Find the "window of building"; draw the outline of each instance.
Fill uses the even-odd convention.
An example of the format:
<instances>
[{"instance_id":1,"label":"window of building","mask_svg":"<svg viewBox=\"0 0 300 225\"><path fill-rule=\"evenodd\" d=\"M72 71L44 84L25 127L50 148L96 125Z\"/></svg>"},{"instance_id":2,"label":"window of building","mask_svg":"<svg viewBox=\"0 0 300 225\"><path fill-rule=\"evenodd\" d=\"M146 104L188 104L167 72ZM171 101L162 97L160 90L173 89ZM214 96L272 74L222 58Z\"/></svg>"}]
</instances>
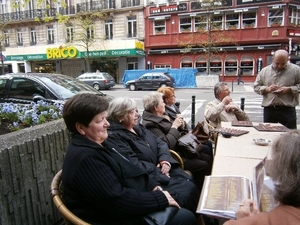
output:
<instances>
[{"instance_id":1,"label":"window of building","mask_svg":"<svg viewBox=\"0 0 300 225\"><path fill-rule=\"evenodd\" d=\"M125 7L139 6L140 4L140 0L122 0L121 2L121 6L122 8Z\"/></svg>"},{"instance_id":2,"label":"window of building","mask_svg":"<svg viewBox=\"0 0 300 225\"><path fill-rule=\"evenodd\" d=\"M171 65L154 65L154 69L158 69L171 68Z\"/></svg>"},{"instance_id":3,"label":"window of building","mask_svg":"<svg viewBox=\"0 0 300 225\"><path fill-rule=\"evenodd\" d=\"M218 14L217 15L213 14L215 15L211 15L210 18L207 18L211 20L210 27L211 25L211 30L217 29L219 30L223 29L222 23L223 19L223 16Z\"/></svg>"},{"instance_id":4,"label":"window of building","mask_svg":"<svg viewBox=\"0 0 300 225\"><path fill-rule=\"evenodd\" d=\"M48 26L47 29L47 43L49 44L53 44L54 42L54 30L53 26Z\"/></svg>"},{"instance_id":5,"label":"window of building","mask_svg":"<svg viewBox=\"0 0 300 225\"><path fill-rule=\"evenodd\" d=\"M128 20L127 25L128 33L127 37L136 37L137 35L137 21L136 16L129 16L131 17L127 17L127 22Z\"/></svg>"},{"instance_id":6,"label":"window of building","mask_svg":"<svg viewBox=\"0 0 300 225\"><path fill-rule=\"evenodd\" d=\"M95 25L91 24L87 27L86 31L87 33L87 39L94 39L94 26Z\"/></svg>"},{"instance_id":7,"label":"window of building","mask_svg":"<svg viewBox=\"0 0 300 225\"><path fill-rule=\"evenodd\" d=\"M184 32L191 32L192 26L192 18L190 17L181 17L179 21L179 29L181 33Z\"/></svg>"},{"instance_id":8,"label":"window of building","mask_svg":"<svg viewBox=\"0 0 300 225\"><path fill-rule=\"evenodd\" d=\"M243 12L242 15L242 28L252 28L256 27L256 12Z\"/></svg>"},{"instance_id":9,"label":"window of building","mask_svg":"<svg viewBox=\"0 0 300 225\"><path fill-rule=\"evenodd\" d=\"M134 70L138 69L138 58L134 57L135 58L127 58L127 70Z\"/></svg>"},{"instance_id":10,"label":"window of building","mask_svg":"<svg viewBox=\"0 0 300 225\"><path fill-rule=\"evenodd\" d=\"M182 68L193 68L193 64L191 59L187 57L185 59L184 57L181 61L180 66Z\"/></svg>"},{"instance_id":11,"label":"window of building","mask_svg":"<svg viewBox=\"0 0 300 225\"><path fill-rule=\"evenodd\" d=\"M73 25L69 24L68 26L67 24L66 31L66 42L72 42L74 37L74 30Z\"/></svg>"},{"instance_id":12,"label":"window of building","mask_svg":"<svg viewBox=\"0 0 300 225\"><path fill-rule=\"evenodd\" d=\"M210 62L210 74L213 75L218 75L222 74L222 62L220 58L219 57L215 57L211 59Z\"/></svg>"},{"instance_id":13,"label":"window of building","mask_svg":"<svg viewBox=\"0 0 300 225\"><path fill-rule=\"evenodd\" d=\"M283 8L280 7L282 6L274 6L271 8L269 8L268 19L268 26L281 26L283 23Z\"/></svg>"},{"instance_id":14,"label":"window of building","mask_svg":"<svg viewBox=\"0 0 300 225\"><path fill-rule=\"evenodd\" d=\"M5 47L9 47L10 45L9 36L9 32L8 31L4 31L4 43Z\"/></svg>"},{"instance_id":15,"label":"window of building","mask_svg":"<svg viewBox=\"0 0 300 225\"><path fill-rule=\"evenodd\" d=\"M206 75L208 74L207 67L207 63L205 58L197 58L195 62L195 67L198 71L198 74L201 75Z\"/></svg>"},{"instance_id":16,"label":"window of building","mask_svg":"<svg viewBox=\"0 0 300 225\"><path fill-rule=\"evenodd\" d=\"M105 31L106 39L113 39L113 21L111 20L106 20L105 23Z\"/></svg>"},{"instance_id":17,"label":"window of building","mask_svg":"<svg viewBox=\"0 0 300 225\"><path fill-rule=\"evenodd\" d=\"M23 46L23 42L22 31L21 30L17 30L17 45L19 46Z\"/></svg>"},{"instance_id":18,"label":"window of building","mask_svg":"<svg viewBox=\"0 0 300 225\"><path fill-rule=\"evenodd\" d=\"M36 32L35 28L30 28L30 45L36 45L37 41L36 43Z\"/></svg>"},{"instance_id":19,"label":"window of building","mask_svg":"<svg viewBox=\"0 0 300 225\"><path fill-rule=\"evenodd\" d=\"M198 16L194 18L194 31L208 30L206 29L208 29L208 25L207 20L208 22L207 16L201 16L203 15L199 16Z\"/></svg>"},{"instance_id":20,"label":"window of building","mask_svg":"<svg viewBox=\"0 0 300 225\"><path fill-rule=\"evenodd\" d=\"M292 25L299 25L300 23L300 9L297 8L299 7L293 6L289 6L289 23Z\"/></svg>"},{"instance_id":21,"label":"window of building","mask_svg":"<svg viewBox=\"0 0 300 225\"><path fill-rule=\"evenodd\" d=\"M248 56L245 56L241 58L241 60L240 64L241 68L243 71L243 75L253 75L254 73L254 59L252 57Z\"/></svg>"},{"instance_id":22,"label":"window of building","mask_svg":"<svg viewBox=\"0 0 300 225\"><path fill-rule=\"evenodd\" d=\"M227 29L236 29L240 27L239 22L239 13L231 13L233 12L226 14L225 16L226 22L225 20L226 28Z\"/></svg>"},{"instance_id":23,"label":"window of building","mask_svg":"<svg viewBox=\"0 0 300 225\"><path fill-rule=\"evenodd\" d=\"M236 57L228 57L225 61L225 75L229 76L235 75L237 74L237 70L238 64L237 66L237 61Z\"/></svg>"},{"instance_id":24,"label":"window of building","mask_svg":"<svg viewBox=\"0 0 300 225\"><path fill-rule=\"evenodd\" d=\"M154 23L154 34L165 34L166 32L166 20L164 19L162 20L154 20L153 25Z\"/></svg>"}]
</instances>

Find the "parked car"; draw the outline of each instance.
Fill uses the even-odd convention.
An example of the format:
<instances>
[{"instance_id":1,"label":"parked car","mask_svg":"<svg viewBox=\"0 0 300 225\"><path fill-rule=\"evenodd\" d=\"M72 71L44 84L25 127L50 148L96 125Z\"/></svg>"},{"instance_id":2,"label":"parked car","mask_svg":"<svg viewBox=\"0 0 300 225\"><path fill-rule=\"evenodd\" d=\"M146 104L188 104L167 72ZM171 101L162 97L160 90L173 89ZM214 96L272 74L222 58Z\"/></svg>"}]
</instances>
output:
<instances>
[{"instance_id":1,"label":"parked car","mask_svg":"<svg viewBox=\"0 0 300 225\"><path fill-rule=\"evenodd\" d=\"M175 85L174 78L169 75L168 73L158 72L148 72L150 73L146 73L137 79L135 80L131 80L126 82L126 88L129 88L129 90L133 91L141 89L158 89L159 87L163 87L168 86L172 87Z\"/></svg>"},{"instance_id":2,"label":"parked car","mask_svg":"<svg viewBox=\"0 0 300 225\"><path fill-rule=\"evenodd\" d=\"M107 90L114 86L115 86L115 80L109 73L103 72L96 72L92 73L85 73L81 75L76 78L77 79L84 82L89 85L96 89L96 90L105 89Z\"/></svg>"},{"instance_id":3,"label":"parked car","mask_svg":"<svg viewBox=\"0 0 300 225\"><path fill-rule=\"evenodd\" d=\"M34 101L43 100L49 102L59 102L63 103L68 99L76 94L81 93L92 93L100 95L107 96L108 100L111 100L113 97L96 90L85 83L81 81L71 77L64 75L58 74L36 73L17 73L13 74L7 74L0 76L0 102L9 102L18 103L29 104Z\"/></svg>"}]
</instances>

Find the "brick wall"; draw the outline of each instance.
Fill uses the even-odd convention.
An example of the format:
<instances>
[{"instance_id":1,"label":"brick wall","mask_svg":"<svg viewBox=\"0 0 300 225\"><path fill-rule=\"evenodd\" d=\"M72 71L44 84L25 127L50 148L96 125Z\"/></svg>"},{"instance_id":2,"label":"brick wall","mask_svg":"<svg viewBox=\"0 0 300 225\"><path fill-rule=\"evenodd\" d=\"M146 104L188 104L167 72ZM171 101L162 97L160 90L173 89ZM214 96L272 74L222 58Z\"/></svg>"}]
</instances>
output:
<instances>
[{"instance_id":1,"label":"brick wall","mask_svg":"<svg viewBox=\"0 0 300 225\"><path fill-rule=\"evenodd\" d=\"M70 139L69 134L65 127L63 120L62 119L14 132L4 135L0 135L0 225L29 225L38 224L48 225L60 224L62 220L60 214L52 202L49 193L51 181L57 171L61 169L65 152L67 148Z\"/></svg>"}]
</instances>

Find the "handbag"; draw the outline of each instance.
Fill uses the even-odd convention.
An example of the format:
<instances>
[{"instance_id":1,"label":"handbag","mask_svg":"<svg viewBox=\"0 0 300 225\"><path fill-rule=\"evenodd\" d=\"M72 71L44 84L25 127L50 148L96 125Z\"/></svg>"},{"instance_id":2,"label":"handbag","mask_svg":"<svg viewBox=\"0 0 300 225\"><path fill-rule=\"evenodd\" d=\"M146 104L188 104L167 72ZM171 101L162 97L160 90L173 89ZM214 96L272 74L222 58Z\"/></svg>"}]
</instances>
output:
<instances>
[{"instance_id":1,"label":"handbag","mask_svg":"<svg viewBox=\"0 0 300 225\"><path fill-rule=\"evenodd\" d=\"M197 140L201 142L203 144L207 144L207 143L209 139L209 133L208 129L205 128L204 121L200 122L198 122L196 126L192 131L192 135L193 133L197 138Z\"/></svg>"},{"instance_id":2,"label":"handbag","mask_svg":"<svg viewBox=\"0 0 300 225\"><path fill-rule=\"evenodd\" d=\"M197 154L197 152L201 150L202 146L202 145L195 135L191 133L187 133L178 139L178 142L180 149L179 149L181 154L186 158L194 158L198 157Z\"/></svg>"},{"instance_id":3,"label":"handbag","mask_svg":"<svg viewBox=\"0 0 300 225\"><path fill-rule=\"evenodd\" d=\"M143 217L143 219L147 225L164 225L169 224L169 223L173 218L178 211L179 210L177 207L171 206L169 206L164 209L159 211L153 212Z\"/></svg>"}]
</instances>

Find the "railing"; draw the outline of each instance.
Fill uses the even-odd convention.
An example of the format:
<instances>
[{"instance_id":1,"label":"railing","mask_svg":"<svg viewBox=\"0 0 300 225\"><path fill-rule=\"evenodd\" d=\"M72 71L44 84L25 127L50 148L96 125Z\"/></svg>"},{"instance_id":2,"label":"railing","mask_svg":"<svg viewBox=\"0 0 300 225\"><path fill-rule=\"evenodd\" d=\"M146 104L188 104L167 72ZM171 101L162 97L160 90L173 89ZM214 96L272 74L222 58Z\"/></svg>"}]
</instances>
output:
<instances>
[{"instance_id":1,"label":"railing","mask_svg":"<svg viewBox=\"0 0 300 225\"><path fill-rule=\"evenodd\" d=\"M140 0L122 0L121 5L122 8L126 7L139 6L140 4Z\"/></svg>"},{"instance_id":2,"label":"railing","mask_svg":"<svg viewBox=\"0 0 300 225\"><path fill-rule=\"evenodd\" d=\"M110 2L104 1L101 2L97 1L90 1L92 2L80 3L76 4L76 11L77 13L81 12L90 11L94 11L106 9L111 9L115 8L115 1L108 1Z\"/></svg>"},{"instance_id":3,"label":"railing","mask_svg":"<svg viewBox=\"0 0 300 225\"><path fill-rule=\"evenodd\" d=\"M42 9L28 10L15 12L2 14L0 17L1 22L9 22L27 20L34 20L32 19L37 18L41 19L47 17L55 17L57 12L56 9L57 8L52 8L48 9Z\"/></svg>"}]
</instances>

